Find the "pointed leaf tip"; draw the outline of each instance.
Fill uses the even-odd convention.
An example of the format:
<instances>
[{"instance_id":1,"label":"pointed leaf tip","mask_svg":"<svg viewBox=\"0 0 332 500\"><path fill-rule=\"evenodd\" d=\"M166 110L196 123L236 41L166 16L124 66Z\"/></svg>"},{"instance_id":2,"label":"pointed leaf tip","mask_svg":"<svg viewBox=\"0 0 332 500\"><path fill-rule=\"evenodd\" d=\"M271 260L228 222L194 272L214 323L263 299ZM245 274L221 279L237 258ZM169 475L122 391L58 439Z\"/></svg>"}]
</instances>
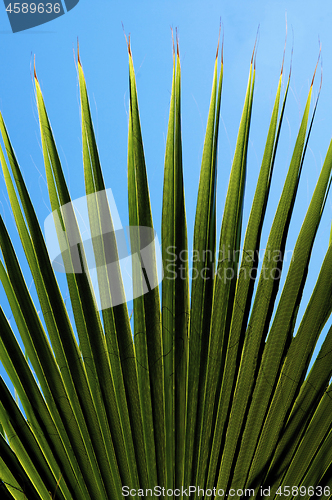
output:
<instances>
[{"instance_id":1,"label":"pointed leaf tip","mask_svg":"<svg viewBox=\"0 0 332 500\"><path fill-rule=\"evenodd\" d=\"M176 39L177 53L177 57L179 57L179 40L178 31L176 27Z\"/></svg>"},{"instance_id":2,"label":"pointed leaf tip","mask_svg":"<svg viewBox=\"0 0 332 500\"><path fill-rule=\"evenodd\" d=\"M216 55L216 59L218 58L219 48L220 42L221 26L221 18L220 20L219 33L218 37L218 41Z\"/></svg>"},{"instance_id":3,"label":"pointed leaf tip","mask_svg":"<svg viewBox=\"0 0 332 500\"><path fill-rule=\"evenodd\" d=\"M129 56L133 55L131 54L130 39L130 32L127 39L127 37L125 31L124 25L123 22L121 22L123 31L124 33L125 38L127 45Z\"/></svg>"},{"instance_id":4,"label":"pointed leaf tip","mask_svg":"<svg viewBox=\"0 0 332 500\"><path fill-rule=\"evenodd\" d=\"M221 28L223 28L222 42L221 51L221 62L223 65L223 56L224 38L224 27L220 17L219 35L218 38L218 42L216 54L216 60L218 57L220 42Z\"/></svg>"},{"instance_id":5,"label":"pointed leaf tip","mask_svg":"<svg viewBox=\"0 0 332 500\"><path fill-rule=\"evenodd\" d=\"M174 36L173 29L171 26L172 41L173 50L173 54L175 57L175 47Z\"/></svg>"},{"instance_id":6,"label":"pointed leaf tip","mask_svg":"<svg viewBox=\"0 0 332 500\"><path fill-rule=\"evenodd\" d=\"M128 40L128 51L130 56L132 56L131 51L130 34L129 33Z\"/></svg>"},{"instance_id":7,"label":"pointed leaf tip","mask_svg":"<svg viewBox=\"0 0 332 500\"><path fill-rule=\"evenodd\" d=\"M285 54L287 42L287 34L288 30L287 23L287 11L285 15L286 19L286 29L285 40L283 56L281 71L281 76L283 73L284 64L285 58Z\"/></svg>"},{"instance_id":8,"label":"pointed leaf tip","mask_svg":"<svg viewBox=\"0 0 332 500\"><path fill-rule=\"evenodd\" d=\"M80 55L79 50L79 40L77 36L77 51L78 65L79 63L81 67Z\"/></svg>"},{"instance_id":9,"label":"pointed leaf tip","mask_svg":"<svg viewBox=\"0 0 332 500\"><path fill-rule=\"evenodd\" d=\"M258 29L257 30L255 42L253 51L251 60L251 64L252 64L254 60L255 50L256 52L256 47L258 40L259 31L260 25L258 25Z\"/></svg>"},{"instance_id":10,"label":"pointed leaf tip","mask_svg":"<svg viewBox=\"0 0 332 500\"><path fill-rule=\"evenodd\" d=\"M35 54L34 56L34 78L38 81L37 75L36 74L36 69L35 58Z\"/></svg>"},{"instance_id":11,"label":"pointed leaf tip","mask_svg":"<svg viewBox=\"0 0 332 500\"><path fill-rule=\"evenodd\" d=\"M290 65L289 78L291 77L292 67L293 52L293 48L292 46L291 56Z\"/></svg>"},{"instance_id":12,"label":"pointed leaf tip","mask_svg":"<svg viewBox=\"0 0 332 500\"><path fill-rule=\"evenodd\" d=\"M314 81L318 65L321 55L321 45L320 43L319 54L318 59L316 65L314 73L311 84L311 88L313 85Z\"/></svg>"}]
</instances>

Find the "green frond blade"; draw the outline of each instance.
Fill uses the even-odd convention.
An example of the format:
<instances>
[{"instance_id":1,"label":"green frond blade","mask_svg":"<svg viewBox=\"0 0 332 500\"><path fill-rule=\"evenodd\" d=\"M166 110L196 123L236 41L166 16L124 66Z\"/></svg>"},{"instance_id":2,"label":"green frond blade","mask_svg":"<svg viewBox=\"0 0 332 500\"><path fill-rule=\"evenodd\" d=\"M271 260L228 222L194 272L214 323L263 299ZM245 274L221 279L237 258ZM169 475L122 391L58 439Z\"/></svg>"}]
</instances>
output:
<instances>
[{"instance_id":1,"label":"green frond blade","mask_svg":"<svg viewBox=\"0 0 332 500\"><path fill-rule=\"evenodd\" d=\"M130 99L128 146L128 183L130 238L131 244L134 305L134 338L140 399L143 423L144 444L148 475L148 485L157 484L160 477L160 484L164 484L165 472L165 443L163 366L160 303L154 241L154 234L141 131L134 69L130 45L128 44ZM144 247L144 265L142 253ZM147 231L150 236L145 237Z\"/></svg>"},{"instance_id":2,"label":"green frond blade","mask_svg":"<svg viewBox=\"0 0 332 500\"><path fill-rule=\"evenodd\" d=\"M324 393L327 389L332 373L332 326L329 330L317 357L310 372L302 385L299 393L295 401L286 423L277 447L267 475L267 482L271 487L272 494L282 482L282 479L289 468L293 456L301 439L305 435L308 424L314 413Z\"/></svg>"},{"instance_id":3,"label":"green frond blade","mask_svg":"<svg viewBox=\"0 0 332 500\"><path fill-rule=\"evenodd\" d=\"M182 164L181 123L181 72L178 46L176 57L174 47L172 89L169 120L166 147L164 181L162 225L163 259L164 275L162 287L162 315L163 337L164 368L165 413L166 459L166 481L167 489L182 485L184 480L186 411L186 379L188 348L189 298L189 281L188 262L181 263L179 255L188 252Z\"/></svg>"},{"instance_id":4,"label":"green frond blade","mask_svg":"<svg viewBox=\"0 0 332 500\"><path fill-rule=\"evenodd\" d=\"M293 252L289 270L273 322L265 346L259 371L257 376L255 388L241 444L241 448L237 461L237 469L234 474L234 483L239 484L245 483L247 470L243 467L243 463L250 463L268 408L271 396L277 382L283 359L288 348L296 319L298 309L306 279L307 271L314 241L322 214L323 207L331 180L332 160L332 149L331 144L318 181L318 182L300 232Z\"/></svg>"},{"instance_id":5,"label":"green frond blade","mask_svg":"<svg viewBox=\"0 0 332 500\"><path fill-rule=\"evenodd\" d=\"M114 228L104 184L92 122L85 80L80 58L78 62L82 117L83 159L88 211L95 259L98 263L97 270L100 296L105 332L92 349L95 353L96 367L98 373L102 395L112 433L117 458L122 475L122 479L125 484L131 484L138 488L139 484L137 466L137 457L141 455L142 431L142 424L137 416L140 412L137 384L137 377L134 359L134 350L125 295L123 287ZM129 412L131 413L134 433L137 437L136 456L134 446L130 421ZM113 353L112 359L109 355L103 355L107 352L106 345L109 353ZM96 331L92 324L88 331ZM127 402L126 389L128 396Z\"/></svg>"},{"instance_id":6,"label":"green frond blade","mask_svg":"<svg viewBox=\"0 0 332 500\"><path fill-rule=\"evenodd\" d=\"M207 485L215 484L215 477L220 448L222 433L222 426L219 421L221 414L217 409L217 416L214 415L214 407L218 400L218 396L214 396L220 392L223 375L223 367L225 360L225 346L227 346L227 340L230 318L235 290L241 234L243 204L245 184L247 157L247 150L252 107L255 76L253 64L251 60L247 89L239 129L227 193L221 229L217 268L215 280L210 338L207 357L208 367L207 389L209 393L206 403L205 413L210 425L205 426L205 433L210 429L213 419L217 418L214 427L216 431L211 437L213 439L210 456L205 454L205 460L209 459L208 470ZM225 248L238 257L230 261L224 255ZM210 439L207 434L205 439Z\"/></svg>"},{"instance_id":7,"label":"green frond blade","mask_svg":"<svg viewBox=\"0 0 332 500\"><path fill-rule=\"evenodd\" d=\"M300 174L310 105L312 88L310 89L289 169L268 240L264 256L261 273L249 322L247 327L243 350L245 354L241 359L227 430L218 483L218 487L227 487L230 471L234 462L235 454L243 428L250 398L255 384L255 379L259 366L259 361L267 330L273 310L273 305L278 288L282 264L282 260L276 264L274 257L276 251L283 256L290 219L293 207Z\"/></svg>"},{"instance_id":8,"label":"green frond blade","mask_svg":"<svg viewBox=\"0 0 332 500\"><path fill-rule=\"evenodd\" d=\"M296 335L292 340L283 364L273 396L252 464L247 483L251 481L259 473L266 469L278 443L279 436L303 381L318 338L332 310L331 264L332 260L332 247L329 247L324 260L313 292Z\"/></svg>"},{"instance_id":9,"label":"green frond blade","mask_svg":"<svg viewBox=\"0 0 332 500\"><path fill-rule=\"evenodd\" d=\"M204 394L205 384L205 379L213 294L214 278L216 214L215 210L217 139L221 99L222 77L222 67L219 77L219 88L218 84L218 49L215 61L210 105L203 150L194 231L193 256L198 257L193 259L192 268L191 301L189 342L188 375L188 394L185 471L185 484L192 484L197 472L197 462L200 444L199 438L195 440L196 426L202 426L202 416L198 416L200 410L199 401L200 393Z\"/></svg>"}]
</instances>

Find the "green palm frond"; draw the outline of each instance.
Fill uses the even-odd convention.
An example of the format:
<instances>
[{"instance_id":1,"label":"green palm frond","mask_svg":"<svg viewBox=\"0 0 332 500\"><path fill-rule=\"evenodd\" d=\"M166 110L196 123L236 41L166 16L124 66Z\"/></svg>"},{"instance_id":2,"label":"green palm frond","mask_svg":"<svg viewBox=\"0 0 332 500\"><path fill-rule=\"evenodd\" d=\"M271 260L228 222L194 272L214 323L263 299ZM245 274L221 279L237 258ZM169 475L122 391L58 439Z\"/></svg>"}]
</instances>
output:
<instances>
[{"instance_id":1,"label":"green palm frond","mask_svg":"<svg viewBox=\"0 0 332 500\"><path fill-rule=\"evenodd\" d=\"M6 227L0 215L0 277L24 351L0 306L0 359L14 386L18 403L0 377L0 498L26 499L93 500L131 498L181 498L262 497L264 488L271 498L320 496L332 498L332 408L331 404L332 348L332 327L328 332L312 368L307 372L317 341L332 311L332 249L330 242L321 269L299 327L295 328L315 239L330 188L332 165L332 142L329 147L317 184L298 236L283 287L279 289L286 252L286 244L318 98L311 114L312 80L284 186L269 233L263 261L259 262L262 233L289 88L290 74L282 96L283 66L281 71L256 188L246 229L242 226L248 151L256 74L254 49L217 247L216 198L218 142L223 76L223 46L218 46L214 67L212 89L203 152L194 227L192 277L189 273L188 254L187 222L184 192L181 127L181 69L178 39L173 45L173 74L165 158L160 257L156 247L132 53L129 39L129 88L128 177L129 233L132 258L133 327L130 320L121 265L122 243L105 185L91 115L86 83L79 53L78 66L82 127L83 164L88 225L91 233L90 247L86 246L65 178L36 72L34 76L42 147L50 202L62 260L53 263L3 119L0 114L0 127L4 148L0 147L0 159L10 204L40 304L39 315ZM71 322L57 278L58 264L65 271L73 314ZM97 288L93 285L90 271L91 254L95 261ZM159 287L161 257L164 279Z\"/></svg>"}]
</instances>

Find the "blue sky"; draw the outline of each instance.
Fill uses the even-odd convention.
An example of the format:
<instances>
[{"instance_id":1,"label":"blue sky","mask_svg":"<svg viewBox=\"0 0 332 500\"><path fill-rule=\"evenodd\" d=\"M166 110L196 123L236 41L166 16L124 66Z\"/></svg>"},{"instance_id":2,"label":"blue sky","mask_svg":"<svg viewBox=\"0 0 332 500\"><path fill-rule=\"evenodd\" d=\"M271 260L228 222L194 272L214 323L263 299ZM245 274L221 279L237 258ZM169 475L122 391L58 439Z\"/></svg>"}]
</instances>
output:
<instances>
[{"instance_id":1,"label":"blue sky","mask_svg":"<svg viewBox=\"0 0 332 500\"><path fill-rule=\"evenodd\" d=\"M182 121L184 176L189 238L191 243L192 237L201 158L211 89L213 68L220 18L224 28L224 77L219 150L217 208L218 232L221 224L223 207L247 82L251 56L259 26L256 83L249 150L244 222L247 220L258 174L282 62L286 28L285 15L287 11L288 31L285 71L288 75L291 51L293 46L292 79L276 163L262 244L264 248L290 160L304 106L319 52L319 39L322 45L323 86L298 193L287 249L293 248L332 136L332 4L327 1L285 1L242 0L238 1L142 1L80 0L78 5L63 16L39 27L13 34L4 7L0 3L0 107L41 224L50 212L43 163L32 74L34 54L38 76L72 198L84 196L76 43L79 37L81 59L86 78L106 187L111 188L123 223L127 224L127 162L128 58L122 23L127 34L131 35L153 216L156 230L160 234L163 168L171 86L172 64L171 27L178 28L182 69ZM303 302L308 300L328 245L331 222L332 204L330 195L317 237ZM3 179L0 174L0 212L5 221L19 256L23 258L13 222ZM0 302L9 318L10 314L2 288ZM320 73L314 85L314 98L318 93Z\"/></svg>"}]
</instances>

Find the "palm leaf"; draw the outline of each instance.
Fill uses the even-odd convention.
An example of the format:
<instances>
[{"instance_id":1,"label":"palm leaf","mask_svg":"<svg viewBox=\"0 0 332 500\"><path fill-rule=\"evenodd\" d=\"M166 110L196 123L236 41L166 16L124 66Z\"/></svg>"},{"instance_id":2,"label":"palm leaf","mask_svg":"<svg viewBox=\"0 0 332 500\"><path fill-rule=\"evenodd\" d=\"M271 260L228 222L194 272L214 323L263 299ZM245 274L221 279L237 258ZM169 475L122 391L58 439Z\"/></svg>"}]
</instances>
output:
<instances>
[{"instance_id":1,"label":"palm leaf","mask_svg":"<svg viewBox=\"0 0 332 500\"><path fill-rule=\"evenodd\" d=\"M234 487L236 499L246 495L245 489L259 496L262 488L270 487L270 496L318 496L331 497L332 440L331 385L331 327L309 374L308 369L316 344L332 312L332 247L330 243L299 328L295 328L316 237L331 185L332 149L330 145L298 237L284 284L277 301L280 280L287 254L287 240L318 101L317 97L311 117L312 80L284 186L270 231L260 273L258 257L269 197L271 192L290 79L282 96L283 65L280 76L258 179L247 227L242 227L248 155L256 73L254 48L221 226L219 249L216 248L216 195L218 143L224 61L221 47L221 68L218 73L219 43L214 65L211 97L204 143L194 229L192 273L189 277L187 226L183 179L180 51L177 39L173 47L172 87L165 157L161 249L164 277L159 291L158 260L139 112L138 95L130 39L129 43L128 193L134 323L131 327L120 260L123 256L124 232L117 229L112 201L105 186L92 119L85 77L79 53L78 66L82 127L83 166L89 240L83 237L75 206L66 183L36 70L34 76L42 146L51 210L61 254L53 263L2 116L0 126L4 149L0 146L0 159L12 212L35 286L41 311L39 315L5 224L0 216L0 277L16 326L12 327L0 306L0 359L15 388L16 401L0 377L0 491L3 499L113 499L125 496L159 498L163 488L177 497L207 498L223 489L223 497ZM71 323L55 273L59 269L65 272L74 318ZM92 285L91 255L96 268L97 286Z\"/></svg>"}]
</instances>

